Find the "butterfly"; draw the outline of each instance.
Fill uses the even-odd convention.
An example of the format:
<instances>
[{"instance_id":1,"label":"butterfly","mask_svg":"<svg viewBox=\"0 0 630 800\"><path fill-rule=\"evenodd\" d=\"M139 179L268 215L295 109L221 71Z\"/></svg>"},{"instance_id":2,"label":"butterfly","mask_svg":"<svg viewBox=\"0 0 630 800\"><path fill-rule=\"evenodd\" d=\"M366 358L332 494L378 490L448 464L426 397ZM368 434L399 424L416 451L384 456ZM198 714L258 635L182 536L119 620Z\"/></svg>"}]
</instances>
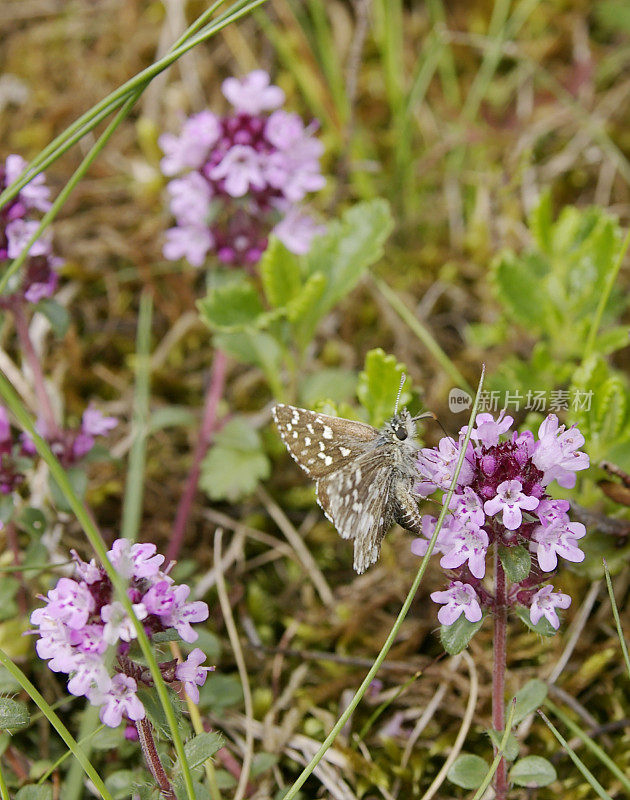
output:
<instances>
[{"instance_id":1,"label":"butterfly","mask_svg":"<svg viewBox=\"0 0 630 800\"><path fill-rule=\"evenodd\" d=\"M415 441L417 420L435 416L430 412L413 417L405 407L397 411L398 400L394 415L379 429L364 423L331 416L290 405L278 404L272 410L273 418L283 441L294 460L316 483L317 499L326 516L335 526L342 538L354 540L354 569L359 575L378 560L383 539L393 522L410 531L420 534L422 522L413 490L418 478L416 462L419 447Z\"/></svg>"}]
</instances>

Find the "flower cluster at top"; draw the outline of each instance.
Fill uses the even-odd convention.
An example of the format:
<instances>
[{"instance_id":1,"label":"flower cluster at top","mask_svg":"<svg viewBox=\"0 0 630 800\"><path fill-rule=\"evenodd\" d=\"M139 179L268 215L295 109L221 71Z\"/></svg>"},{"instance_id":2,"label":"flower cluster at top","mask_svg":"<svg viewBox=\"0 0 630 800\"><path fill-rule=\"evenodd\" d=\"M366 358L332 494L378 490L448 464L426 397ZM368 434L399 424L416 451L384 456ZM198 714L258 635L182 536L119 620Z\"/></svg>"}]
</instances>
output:
<instances>
[{"instance_id":1,"label":"flower cluster at top","mask_svg":"<svg viewBox=\"0 0 630 800\"><path fill-rule=\"evenodd\" d=\"M39 174L21 189L17 196L0 210L0 263L18 257L39 226L39 220L32 218L33 212L45 212L50 208L49 191L43 174ZM9 283L8 292L1 300L0 307L11 308L17 300L35 303L52 295L56 289L58 281L58 269L63 263L61 259L53 254L50 232L46 231L30 248L29 255L22 272L15 275ZM17 154L7 156L4 166L0 164L0 192L22 175L27 163Z\"/></svg>"},{"instance_id":2,"label":"flower cluster at top","mask_svg":"<svg viewBox=\"0 0 630 800\"><path fill-rule=\"evenodd\" d=\"M321 189L325 182L320 170L319 159L323 150L321 142L312 136L314 125L306 127L298 115L281 109L285 96L280 88L270 84L268 73L256 69L241 80L231 77L223 81L222 92L235 110L222 118L207 110L190 117L184 122L180 135L162 134L159 143L165 155L160 164L165 176L181 176L169 181L170 208L178 224L167 232L163 253L167 259L174 260L184 257L195 266L201 266L209 252L214 251L222 263L244 266L257 263L267 246L268 235L272 232L293 252L300 254L308 251L312 237L322 230L299 204L308 193Z\"/></svg>"},{"instance_id":3,"label":"flower cluster at top","mask_svg":"<svg viewBox=\"0 0 630 800\"><path fill-rule=\"evenodd\" d=\"M76 579L62 577L44 599L47 605L34 611L30 619L40 637L35 645L39 657L47 661L51 670L68 674L68 691L75 696L85 695L92 705L100 706L100 721L111 727L117 727L123 719L135 721L145 718L145 709L137 694L139 686L153 686L150 670L129 658L131 644L136 637L136 630L122 603L115 599L112 584L104 569L92 560L87 564L74 552ZM187 602L191 589L185 584L177 585L161 567L164 560L153 544L133 544L125 539L117 539L108 553L108 558L120 576L128 582L127 594L135 615L149 638L162 631L173 628L186 643L193 643L198 637L191 624L208 619L208 606L202 601ZM160 663L160 670L167 683L180 682L194 703L199 699L198 687L204 684L209 667L200 666L206 657L199 648L194 648L184 663L173 661ZM111 651L116 655L113 670L109 668Z\"/></svg>"},{"instance_id":4,"label":"flower cluster at top","mask_svg":"<svg viewBox=\"0 0 630 800\"><path fill-rule=\"evenodd\" d=\"M47 441L53 452L65 468L75 465L91 451L96 442L96 437L105 435L119 424L115 417L105 416L93 406L88 406L83 414L80 428L63 430L58 427L50 431L50 425L40 418L35 426L38 433ZM0 494L10 494L24 479L24 457L29 458L35 457L37 452L31 437L25 433L19 434L12 429L8 413L4 407L0 406Z\"/></svg>"},{"instance_id":5,"label":"flower cluster at top","mask_svg":"<svg viewBox=\"0 0 630 800\"><path fill-rule=\"evenodd\" d=\"M540 426L537 441L531 431L509 433L514 420L502 412L496 420L488 412L477 415L454 494L434 548L441 555L440 565L451 572L452 582L446 590L432 593L431 598L442 606L437 617L442 624L451 625L463 614L468 621L477 623L482 617L482 608L495 608L495 598L482 582L486 574L489 547L520 548L530 552L531 566L528 576L509 585L507 604L528 607L533 626L544 616L555 629L560 626L556 608L567 608L572 600L568 595L553 591L553 585L541 585L558 564L558 557L573 562L581 562L585 556L577 543L586 533L583 523L569 521L569 501L551 499L546 489L553 480L565 488L573 488L577 472L590 466L588 455L580 451L585 439L577 428L560 425L556 416L551 413ZM443 502L454 474L467 428L463 427L458 442L444 437L436 448L423 448L419 454L418 467L421 478L417 491L424 497L438 489L444 491ZM424 516L422 536L412 543L412 551L419 556L425 554L436 523L436 517Z\"/></svg>"}]
</instances>

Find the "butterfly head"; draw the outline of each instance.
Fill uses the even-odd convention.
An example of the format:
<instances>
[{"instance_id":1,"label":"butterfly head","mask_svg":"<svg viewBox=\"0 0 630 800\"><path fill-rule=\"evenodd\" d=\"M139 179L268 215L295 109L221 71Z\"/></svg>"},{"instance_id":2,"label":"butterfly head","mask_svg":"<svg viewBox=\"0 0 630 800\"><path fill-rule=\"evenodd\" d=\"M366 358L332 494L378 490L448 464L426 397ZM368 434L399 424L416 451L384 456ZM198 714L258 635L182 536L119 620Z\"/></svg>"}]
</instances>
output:
<instances>
[{"instance_id":1,"label":"butterfly head","mask_svg":"<svg viewBox=\"0 0 630 800\"><path fill-rule=\"evenodd\" d=\"M414 419L406 408L402 408L390 418L384 427L384 433L395 442L400 444L409 441L416 450L416 445L412 443L416 433L416 423Z\"/></svg>"}]
</instances>

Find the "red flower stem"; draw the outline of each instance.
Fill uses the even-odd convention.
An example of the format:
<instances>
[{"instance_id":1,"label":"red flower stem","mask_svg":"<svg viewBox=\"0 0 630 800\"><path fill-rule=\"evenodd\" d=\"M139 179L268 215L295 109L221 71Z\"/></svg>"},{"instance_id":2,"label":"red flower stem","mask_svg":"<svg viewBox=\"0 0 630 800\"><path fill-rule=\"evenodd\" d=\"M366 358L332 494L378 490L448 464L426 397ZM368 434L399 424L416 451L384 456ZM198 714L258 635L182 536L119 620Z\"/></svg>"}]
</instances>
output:
<instances>
[{"instance_id":1,"label":"red flower stem","mask_svg":"<svg viewBox=\"0 0 630 800\"><path fill-rule=\"evenodd\" d=\"M177 800L176 795L172 787L169 779L160 760L153 736L151 724L146 717L135 722L142 750L148 767L158 786L160 793L165 800Z\"/></svg>"},{"instance_id":2,"label":"red flower stem","mask_svg":"<svg viewBox=\"0 0 630 800\"><path fill-rule=\"evenodd\" d=\"M35 393L39 404L39 410L46 425L48 437L55 438L59 431L48 392L46 388L44 376L39 358L31 340L27 320L22 307L17 302L13 310L16 330L24 356L32 372Z\"/></svg>"},{"instance_id":3,"label":"red flower stem","mask_svg":"<svg viewBox=\"0 0 630 800\"><path fill-rule=\"evenodd\" d=\"M505 724L504 701L506 662L507 606L507 591L505 573L498 552L498 548L495 544L494 553L495 580L494 633L493 642L494 656L492 682L492 706L493 728L497 731L502 732ZM508 787L505 761L502 757L494 777L495 793L495 800L506 800Z\"/></svg>"},{"instance_id":4,"label":"red flower stem","mask_svg":"<svg viewBox=\"0 0 630 800\"><path fill-rule=\"evenodd\" d=\"M218 405L224 391L227 359L225 352L216 349L211 371L211 377L206 396L201 426L193 456L193 460L184 491L179 503L174 523L171 539L166 554L166 562L177 559L184 539L185 532L193 501L197 490L201 469L201 464L210 444L212 436L216 427Z\"/></svg>"}]
</instances>

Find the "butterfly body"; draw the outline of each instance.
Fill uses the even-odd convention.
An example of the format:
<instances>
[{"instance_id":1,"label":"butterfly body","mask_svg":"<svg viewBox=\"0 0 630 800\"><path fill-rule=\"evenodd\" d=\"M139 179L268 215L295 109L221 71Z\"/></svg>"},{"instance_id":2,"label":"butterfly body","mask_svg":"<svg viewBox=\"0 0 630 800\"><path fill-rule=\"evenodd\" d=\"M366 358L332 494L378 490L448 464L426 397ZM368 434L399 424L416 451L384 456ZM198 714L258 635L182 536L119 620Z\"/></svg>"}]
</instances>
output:
<instances>
[{"instance_id":1,"label":"butterfly body","mask_svg":"<svg viewBox=\"0 0 630 800\"><path fill-rule=\"evenodd\" d=\"M361 574L378 559L382 540L392 523L396 522L406 529L420 533L421 519L413 492L417 477L416 463L418 446L415 441L416 422L404 407L379 429L363 423L330 416L284 404L275 405L272 413L282 439L293 458L316 483L318 501L328 519L334 524L343 539L354 539L354 569Z\"/></svg>"}]
</instances>

